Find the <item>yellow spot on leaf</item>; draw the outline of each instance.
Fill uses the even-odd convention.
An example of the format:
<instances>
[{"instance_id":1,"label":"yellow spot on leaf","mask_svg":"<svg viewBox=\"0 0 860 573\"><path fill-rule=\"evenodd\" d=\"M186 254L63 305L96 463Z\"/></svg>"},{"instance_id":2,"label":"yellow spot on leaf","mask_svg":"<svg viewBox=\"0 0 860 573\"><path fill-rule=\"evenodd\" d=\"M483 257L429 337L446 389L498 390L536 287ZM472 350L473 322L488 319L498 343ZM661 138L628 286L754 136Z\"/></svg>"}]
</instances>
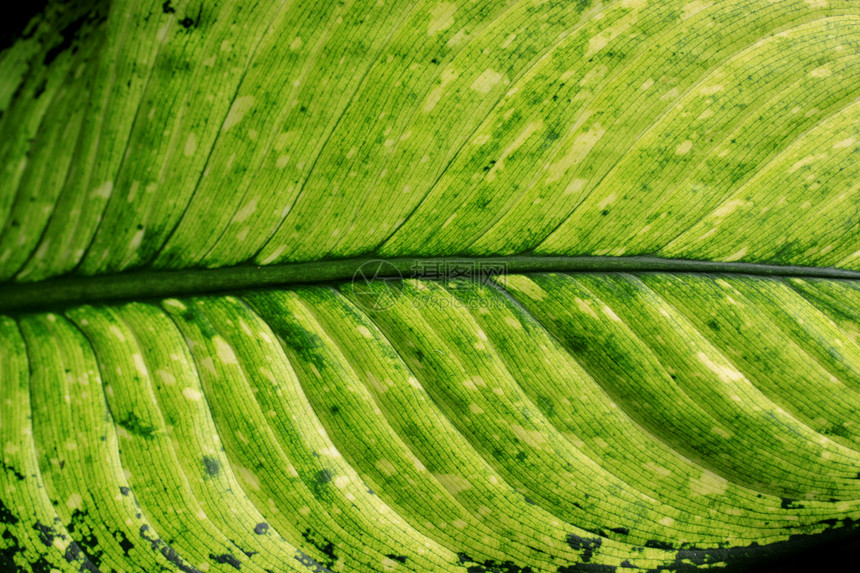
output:
<instances>
[{"instance_id":1,"label":"yellow spot on leaf","mask_svg":"<svg viewBox=\"0 0 860 573\"><path fill-rule=\"evenodd\" d=\"M460 475L452 474L434 474L434 477L441 483L443 487L453 495L456 495L461 492L469 489L472 487L469 481Z\"/></svg>"},{"instance_id":2,"label":"yellow spot on leaf","mask_svg":"<svg viewBox=\"0 0 860 573\"><path fill-rule=\"evenodd\" d=\"M744 379L743 374L737 370L726 364L721 364L714 361L704 352L698 352L696 356L700 362L706 366L710 370L717 375L717 376L721 381L732 384L736 382Z\"/></svg>"},{"instance_id":3,"label":"yellow spot on leaf","mask_svg":"<svg viewBox=\"0 0 860 573\"><path fill-rule=\"evenodd\" d=\"M734 253L728 256L724 260L727 262L731 262L736 261L742 259L746 255L748 251L748 247L743 247Z\"/></svg>"},{"instance_id":4,"label":"yellow spot on leaf","mask_svg":"<svg viewBox=\"0 0 860 573\"><path fill-rule=\"evenodd\" d=\"M682 11L683 11L682 18L684 21L697 13L710 7L714 3L700 0L696 0L683 6Z\"/></svg>"},{"instance_id":5,"label":"yellow spot on leaf","mask_svg":"<svg viewBox=\"0 0 860 573\"><path fill-rule=\"evenodd\" d=\"M334 478L333 482L336 487L340 489L344 488L349 484L350 480L349 476L343 475L339 475Z\"/></svg>"},{"instance_id":6,"label":"yellow spot on leaf","mask_svg":"<svg viewBox=\"0 0 860 573\"><path fill-rule=\"evenodd\" d=\"M66 500L65 505L69 510L73 511L82 507L83 501L82 496L78 493L74 493Z\"/></svg>"},{"instance_id":7,"label":"yellow spot on leaf","mask_svg":"<svg viewBox=\"0 0 860 573\"><path fill-rule=\"evenodd\" d=\"M678 145L675 151L676 155L683 155L687 153L691 150L693 146L693 142L690 140L686 140L679 145Z\"/></svg>"},{"instance_id":8,"label":"yellow spot on leaf","mask_svg":"<svg viewBox=\"0 0 860 573\"><path fill-rule=\"evenodd\" d=\"M430 14L430 21L428 27L428 35L431 36L439 32L446 30L454 24L454 14L458 8L454 3L448 2L443 2L434 7Z\"/></svg>"},{"instance_id":9,"label":"yellow spot on leaf","mask_svg":"<svg viewBox=\"0 0 860 573\"><path fill-rule=\"evenodd\" d=\"M502 278L506 287L520 292L534 300L543 301L549 296L542 288L530 279L522 275L509 275Z\"/></svg>"},{"instance_id":10,"label":"yellow spot on leaf","mask_svg":"<svg viewBox=\"0 0 860 573\"><path fill-rule=\"evenodd\" d=\"M183 394L187 400L198 401L203 397L202 393L192 387L188 387L183 390Z\"/></svg>"},{"instance_id":11,"label":"yellow spot on leaf","mask_svg":"<svg viewBox=\"0 0 860 573\"><path fill-rule=\"evenodd\" d=\"M237 212L234 218L234 222L239 223L243 222L251 217L256 210L258 202L257 198L253 198L241 209Z\"/></svg>"},{"instance_id":12,"label":"yellow spot on leaf","mask_svg":"<svg viewBox=\"0 0 860 573\"><path fill-rule=\"evenodd\" d=\"M217 353L222 362L226 364L237 364L237 359L232 348L223 337L216 335L212 339L214 345Z\"/></svg>"},{"instance_id":13,"label":"yellow spot on leaf","mask_svg":"<svg viewBox=\"0 0 860 573\"><path fill-rule=\"evenodd\" d=\"M486 69L472 84L469 88L480 93L486 94L492 90L503 78L503 75L491 69Z\"/></svg>"},{"instance_id":14,"label":"yellow spot on leaf","mask_svg":"<svg viewBox=\"0 0 860 573\"><path fill-rule=\"evenodd\" d=\"M658 474L665 476L671 475L671 471L663 467L658 465L653 462L649 462L645 464L644 463L643 468L652 472Z\"/></svg>"},{"instance_id":15,"label":"yellow spot on leaf","mask_svg":"<svg viewBox=\"0 0 860 573\"><path fill-rule=\"evenodd\" d=\"M187 157L193 156L196 151L197 147L197 140L195 135L192 131L186 139L184 150L184 155Z\"/></svg>"},{"instance_id":16,"label":"yellow spot on leaf","mask_svg":"<svg viewBox=\"0 0 860 573\"><path fill-rule=\"evenodd\" d=\"M851 137L841 140L833 144L833 149L841 149L848 148L855 144L857 138Z\"/></svg>"},{"instance_id":17,"label":"yellow spot on leaf","mask_svg":"<svg viewBox=\"0 0 860 573\"><path fill-rule=\"evenodd\" d=\"M256 491L260 491L260 484L259 479L256 475L246 468L240 465L236 464L235 465L237 472L243 481L252 489Z\"/></svg>"},{"instance_id":18,"label":"yellow spot on leaf","mask_svg":"<svg viewBox=\"0 0 860 573\"><path fill-rule=\"evenodd\" d=\"M547 178L547 182L551 183L560 179L566 172L569 168L581 162L590 152L594 146L605 134L605 129L596 121L587 131L576 136L566 154L548 168Z\"/></svg>"},{"instance_id":19,"label":"yellow spot on leaf","mask_svg":"<svg viewBox=\"0 0 860 573\"><path fill-rule=\"evenodd\" d=\"M447 86L458 77L458 73L453 68L446 68L442 73L440 79L440 84L433 88L427 96L422 106L422 110L425 114L431 112L442 97Z\"/></svg>"},{"instance_id":20,"label":"yellow spot on leaf","mask_svg":"<svg viewBox=\"0 0 860 573\"><path fill-rule=\"evenodd\" d=\"M701 477L697 479L693 478L690 479L690 489L695 493L702 495L717 495L725 493L728 483L725 479L711 472L705 471Z\"/></svg>"},{"instance_id":21,"label":"yellow spot on leaf","mask_svg":"<svg viewBox=\"0 0 860 573\"><path fill-rule=\"evenodd\" d=\"M396 469L394 465L389 461L385 459L376 460L375 467L387 476L391 476L396 474Z\"/></svg>"},{"instance_id":22,"label":"yellow spot on leaf","mask_svg":"<svg viewBox=\"0 0 860 573\"><path fill-rule=\"evenodd\" d=\"M231 107L223 124L222 128L223 132L228 130L241 121L253 105L255 101L254 96L242 96L237 98L236 98Z\"/></svg>"},{"instance_id":23,"label":"yellow spot on leaf","mask_svg":"<svg viewBox=\"0 0 860 573\"><path fill-rule=\"evenodd\" d=\"M534 430L528 430L518 424L512 424L511 428L516 437L524 443L534 448L539 448L545 443L545 437L541 432Z\"/></svg>"},{"instance_id":24,"label":"yellow spot on leaf","mask_svg":"<svg viewBox=\"0 0 860 573\"><path fill-rule=\"evenodd\" d=\"M832 76L832 71L829 65L827 64L814 69L809 72L809 76L815 78L826 78Z\"/></svg>"}]
</instances>

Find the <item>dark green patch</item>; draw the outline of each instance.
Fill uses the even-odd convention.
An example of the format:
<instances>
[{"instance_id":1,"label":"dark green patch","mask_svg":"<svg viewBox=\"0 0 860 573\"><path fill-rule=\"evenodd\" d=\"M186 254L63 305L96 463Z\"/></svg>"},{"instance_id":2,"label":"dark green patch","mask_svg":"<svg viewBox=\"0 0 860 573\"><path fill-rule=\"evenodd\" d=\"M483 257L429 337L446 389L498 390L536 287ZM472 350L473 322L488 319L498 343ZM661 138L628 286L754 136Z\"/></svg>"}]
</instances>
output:
<instances>
[{"instance_id":1,"label":"dark green patch","mask_svg":"<svg viewBox=\"0 0 860 573\"><path fill-rule=\"evenodd\" d=\"M333 573L331 570L315 560L311 557L299 550L298 549L295 558L298 562L312 570L315 573Z\"/></svg>"},{"instance_id":2,"label":"dark green patch","mask_svg":"<svg viewBox=\"0 0 860 573\"><path fill-rule=\"evenodd\" d=\"M407 561L407 557L403 555L390 554L386 554L386 558L387 557L393 560L401 563L405 563Z\"/></svg>"},{"instance_id":3,"label":"dark green patch","mask_svg":"<svg viewBox=\"0 0 860 573\"><path fill-rule=\"evenodd\" d=\"M838 422L832 424L821 432L825 434L825 435L842 437L847 439L852 437L852 433L844 423L845 422Z\"/></svg>"},{"instance_id":4,"label":"dark green patch","mask_svg":"<svg viewBox=\"0 0 860 573\"><path fill-rule=\"evenodd\" d=\"M65 536L60 534L52 527L45 525L38 521L33 525L33 529L38 532L39 540L47 547L51 547L57 538L65 539Z\"/></svg>"},{"instance_id":5,"label":"dark green patch","mask_svg":"<svg viewBox=\"0 0 860 573\"><path fill-rule=\"evenodd\" d=\"M327 369L327 365L320 351L326 348L324 341L317 335L306 330L287 316L281 315L277 324L279 335L291 350L297 354L300 359L313 365L321 372Z\"/></svg>"},{"instance_id":6,"label":"dark green patch","mask_svg":"<svg viewBox=\"0 0 860 573\"><path fill-rule=\"evenodd\" d=\"M310 544L329 559L324 563L328 567L332 567L338 559L334 544L329 540L324 537L317 537L313 531L309 528L302 531L302 537Z\"/></svg>"},{"instance_id":7,"label":"dark green patch","mask_svg":"<svg viewBox=\"0 0 860 573\"><path fill-rule=\"evenodd\" d=\"M149 529L149 525L144 524L140 526L139 534L141 538L149 543L154 551L158 549L162 541L159 537L147 537L146 533Z\"/></svg>"},{"instance_id":8,"label":"dark green patch","mask_svg":"<svg viewBox=\"0 0 860 573\"><path fill-rule=\"evenodd\" d=\"M200 570L183 562L176 552L169 545L165 545L161 551L162 555L169 561L178 567L178 569L184 573L202 573Z\"/></svg>"},{"instance_id":9,"label":"dark green patch","mask_svg":"<svg viewBox=\"0 0 860 573\"><path fill-rule=\"evenodd\" d=\"M0 498L0 523L8 524L9 525L13 525L18 523L18 519L8 508L3 502Z\"/></svg>"},{"instance_id":10,"label":"dark green patch","mask_svg":"<svg viewBox=\"0 0 860 573\"><path fill-rule=\"evenodd\" d=\"M222 564L226 564L231 566L240 571L241 563L234 555L227 553L226 554L218 555L210 554L209 557L217 563Z\"/></svg>"},{"instance_id":11,"label":"dark green patch","mask_svg":"<svg viewBox=\"0 0 860 573\"><path fill-rule=\"evenodd\" d=\"M134 543L130 541L126 535L123 531L115 531L115 537L121 548L125 556L128 557L130 552L134 547Z\"/></svg>"},{"instance_id":12,"label":"dark green patch","mask_svg":"<svg viewBox=\"0 0 860 573\"><path fill-rule=\"evenodd\" d=\"M598 564L582 563L584 564L579 564L567 566L562 566L557 569L558 573L615 573L618 569L614 566Z\"/></svg>"},{"instance_id":13,"label":"dark green patch","mask_svg":"<svg viewBox=\"0 0 860 573\"><path fill-rule=\"evenodd\" d=\"M797 503L797 501L793 499L787 498L781 498L781 503L780 507L783 509L801 509L805 507L801 504Z\"/></svg>"},{"instance_id":14,"label":"dark green patch","mask_svg":"<svg viewBox=\"0 0 860 573\"><path fill-rule=\"evenodd\" d=\"M663 550L670 551L674 550L674 546L670 543L656 540L649 540L645 542L645 547L659 549Z\"/></svg>"},{"instance_id":15,"label":"dark green patch","mask_svg":"<svg viewBox=\"0 0 860 573\"><path fill-rule=\"evenodd\" d=\"M548 416L552 415L554 410L554 406L551 398L541 395L537 395L537 404L539 408L544 414Z\"/></svg>"},{"instance_id":16,"label":"dark green patch","mask_svg":"<svg viewBox=\"0 0 860 573\"><path fill-rule=\"evenodd\" d=\"M571 353L580 354L588 350L588 341L586 338L575 335L568 332L558 332L564 345Z\"/></svg>"},{"instance_id":17,"label":"dark green patch","mask_svg":"<svg viewBox=\"0 0 860 573\"><path fill-rule=\"evenodd\" d=\"M79 568L80 572L100 573L98 568L88 559L79 545L73 541L67 548L63 556L64 560L69 563L80 561Z\"/></svg>"},{"instance_id":18,"label":"dark green patch","mask_svg":"<svg viewBox=\"0 0 860 573\"><path fill-rule=\"evenodd\" d=\"M13 475L17 480L22 481L27 477L18 471L12 466L7 464L0 460L0 468L13 474Z\"/></svg>"},{"instance_id":19,"label":"dark green patch","mask_svg":"<svg viewBox=\"0 0 860 573\"><path fill-rule=\"evenodd\" d=\"M506 561L502 562L494 560L477 561L473 559L467 554L462 552L457 554L459 563L466 566L467 573L534 573L534 570L529 566L520 566L511 561Z\"/></svg>"},{"instance_id":20,"label":"dark green patch","mask_svg":"<svg viewBox=\"0 0 860 573\"><path fill-rule=\"evenodd\" d=\"M130 412L122 419L116 423L130 433L151 441L154 437L155 428L152 426L147 424L134 412Z\"/></svg>"},{"instance_id":21,"label":"dark green patch","mask_svg":"<svg viewBox=\"0 0 860 573\"><path fill-rule=\"evenodd\" d=\"M90 527L90 521L88 512L80 509L75 509L72 513L70 522L67 526L68 532L86 554L96 569L100 569L102 558L104 551L100 541Z\"/></svg>"},{"instance_id":22,"label":"dark green patch","mask_svg":"<svg viewBox=\"0 0 860 573\"><path fill-rule=\"evenodd\" d=\"M203 456L202 459L206 474L213 477L218 475L220 471L220 463L218 460L208 456Z\"/></svg>"},{"instance_id":23,"label":"dark green patch","mask_svg":"<svg viewBox=\"0 0 860 573\"><path fill-rule=\"evenodd\" d=\"M323 495L328 485L334 477L334 472L328 469L324 469L317 472L310 483L310 487L316 497Z\"/></svg>"},{"instance_id":24,"label":"dark green patch","mask_svg":"<svg viewBox=\"0 0 860 573\"><path fill-rule=\"evenodd\" d=\"M602 538L598 537L592 538L584 538L571 533L566 536L566 541L569 546L576 551L582 551L581 559L586 563L590 561L595 550L599 549L602 544Z\"/></svg>"},{"instance_id":25,"label":"dark green patch","mask_svg":"<svg viewBox=\"0 0 860 573\"><path fill-rule=\"evenodd\" d=\"M23 568L18 567L14 562L14 558L23 550L17 539L8 529L4 529L0 537L4 542L0 548L0 570L4 571L25 572Z\"/></svg>"},{"instance_id":26,"label":"dark green patch","mask_svg":"<svg viewBox=\"0 0 860 573\"><path fill-rule=\"evenodd\" d=\"M197 16L193 19L186 15L179 23L185 30L189 31L193 28L198 28L201 20L203 6L202 2L199 6Z\"/></svg>"},{"instance_id":27,"label":"dark green patch","mask_svg":"<svg viewBox=\"0 0 860 573\"><path fill-rule=\"evenodd\" d=\"M140 537L149 543L153 551L159 551L163 557L175 565L178 569L184 573L203 573L198 569L189 565L184 562L170 545L158 537L147 537L146 533L149 529L149 525L143 524L140 528L139 533Z\"/></svg>"}]
</instances>

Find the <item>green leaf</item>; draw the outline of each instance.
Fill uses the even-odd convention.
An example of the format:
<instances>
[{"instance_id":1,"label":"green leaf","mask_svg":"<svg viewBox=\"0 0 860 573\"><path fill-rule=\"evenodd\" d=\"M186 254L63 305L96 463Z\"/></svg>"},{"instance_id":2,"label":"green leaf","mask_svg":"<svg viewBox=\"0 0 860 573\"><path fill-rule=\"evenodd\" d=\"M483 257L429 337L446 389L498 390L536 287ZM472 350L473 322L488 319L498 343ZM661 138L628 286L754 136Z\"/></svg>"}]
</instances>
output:
<instances>
[{"instance_id":1,"label":"green leaf","mask_svg":"<svg viewBox=\"0 0 860 573\"><path fill-rule=\"evenodd\" d=\"M12 571L390 571L488 573L741 570L855 537L860 527L860 78L860 3L853 0L623 0L604 3L470 0L395 2L54 0L0 54L0 569Z\"/></svg>"}]
</instances>

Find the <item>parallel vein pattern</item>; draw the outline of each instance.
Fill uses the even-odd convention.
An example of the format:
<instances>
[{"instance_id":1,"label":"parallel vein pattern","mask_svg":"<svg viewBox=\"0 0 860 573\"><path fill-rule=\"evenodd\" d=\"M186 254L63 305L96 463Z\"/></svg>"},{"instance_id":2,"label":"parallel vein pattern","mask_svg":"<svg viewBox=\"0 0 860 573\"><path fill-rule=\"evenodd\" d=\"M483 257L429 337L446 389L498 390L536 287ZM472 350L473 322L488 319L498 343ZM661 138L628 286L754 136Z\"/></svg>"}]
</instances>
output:
<instances>
[{"instance_id":1,"label":"parallel vein pattern","mask_svg":"<svg viewBox=\"0 0 860 573\"><path fill-rule=\"evenodd\" d=\"M0 295L11 314L0 317L0 565L3 571L242 571L539 573L737 569L828 539L857 535L860 506L860 289L848 272L860 269L860 3L856 0L340 0L53 0L0 57ZM352 263L380 258L402 265L449 265L451 255L471 258L429 280L396 272L342 284ZM464 263L517 260L522 272L462 273ZM621 264L651 262L633 272L599 273L603 255ZM682 273L697 262L740 264L734 271ZM584 272L545 266L575 255Z\"/></svg>"},{"instance_id":2,"label":"parallel vein pattern","mask_svg":"<svg viewBox=\"0 0 860 573\"><path fill-rule=\"evenodd\" d=\"M704 566L743 566L787 550L822 532L851 532L860 518L860 341L855 325L860 292L853 282L674 275L533 274L504 276L492 281L383 281L146 303L75 307L61 314L32 314L1 322L3 383L13 385L2 406L2 550L0 556L12 570L111 571L466 571L473 572L682 571Z\"/></svg>"},{"instance_id":3,"label":"parallel vein pattern","mask_svg":"<svg viewBox=\"0 0 860 573\"><path fill-rule=\"evenodd\" d=\"M0 55L0 163L0 280L32 281L74 272L92 276L135 268L174 269L304 261L377 254L387 257L462 255L652 255L677 258L860 268L856 239L860 77L860 4L854 0L713 1L617 0L604 3L482 0L408 2L289 0L242 2L89 0L72 5L54 3L21 41Z\"/></svg>"}]
</instances>

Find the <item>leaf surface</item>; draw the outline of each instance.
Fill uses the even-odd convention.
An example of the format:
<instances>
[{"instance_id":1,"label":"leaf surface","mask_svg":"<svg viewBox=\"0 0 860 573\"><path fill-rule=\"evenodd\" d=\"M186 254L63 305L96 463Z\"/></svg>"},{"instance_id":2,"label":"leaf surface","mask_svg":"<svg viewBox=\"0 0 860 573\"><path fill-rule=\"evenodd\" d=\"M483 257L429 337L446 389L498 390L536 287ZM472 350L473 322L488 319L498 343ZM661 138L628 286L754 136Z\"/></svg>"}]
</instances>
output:
<instances>
[{"instance_id":1,"label":"leaf surface","mask_svg":"<svg viewBox=\"0 0 860 573\"><path fill-rule=\"evenodd\" d=\"M860 511L860 239L858 232L860 5L855 1L615 1L611 2L290 0L242 2L92 0L50 3L0 55L0 520L0 565L11 571L365 571L538 572L739 570L856 534Z\"/></svg>"}]
</instances>

